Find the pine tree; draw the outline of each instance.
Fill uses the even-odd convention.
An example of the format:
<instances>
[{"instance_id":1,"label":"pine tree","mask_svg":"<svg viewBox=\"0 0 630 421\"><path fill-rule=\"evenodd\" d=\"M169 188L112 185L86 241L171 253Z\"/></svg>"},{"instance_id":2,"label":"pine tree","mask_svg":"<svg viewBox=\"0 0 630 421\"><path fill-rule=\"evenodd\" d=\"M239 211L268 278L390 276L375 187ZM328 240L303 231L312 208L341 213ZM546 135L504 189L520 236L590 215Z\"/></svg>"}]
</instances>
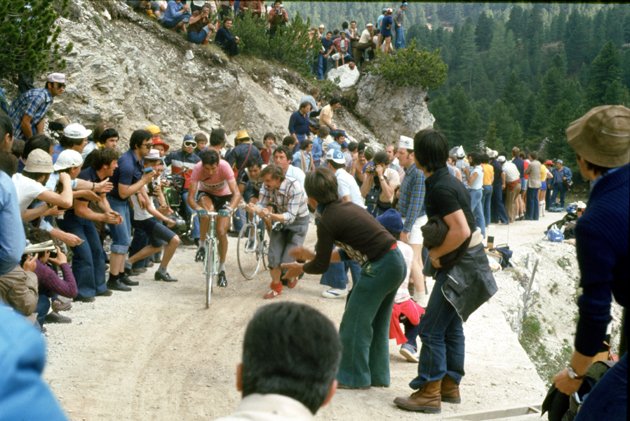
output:
<instances>
[{"instance_id":1,"label":"pine tree","mask_svg":"<svg viewBox=\"0 0 630 421\"><path fill-rule=\"evenodd\" d=\"M574 9L569 18L566 29L566 33L564 39L568 65L568 70L570 73L578 71L581 65L586 60L586 53L588 50L588 30L583 17Z\"/></svg>"},{"instance_id":2,"label":"pine tree","mask_svg":"<svg viewBox=\"0 0 630 421\"><path fill-rule=\"evenodd\" d=\"M462 28L460 35L460 47L462 76L462 80L468 84L468 91L472 91L472 81L477 59L477 52L474 37L474 26L471 18L469 17Z\"/></svg>"},{"instance_id":3,"label":"pine tree","mask_svg":"<svg viewBox=\"0 0 630 421\"><path fill-rule=\"evenodd\" d=\"M475 31L475 39L477 47L479 51L485 51L489 49L492 40L493 32L493 27L494 21L485 12L480 14Z\"/></svg>"},{"instance_id":4,"label":"pine tree","mask_svg":"<svg viewBox=\"0 0 630 421\"><path fill-rule=\"evenodd\" d=\"M514 128L514 122L510 114L507 106L501 100L497 100L493 106L492 111L492 123L494 123L496 127L498 137L503 143L507 143L511 139Z\"/></svg>"},{"instance_id":5,"label":"pine tree","mask_svg":"<svg viewBox=\"0 0 630 421\"><path fill-rule=\"evenodd\" d=\"M525 96L524 87L515 72L513 71L510 75L507 83L503 92L503 99L506 105L511 106L511 115L513 119L522 121L525 102Z\"/></svg>"},{"instance_id":6,"label":"pine tree","mask_svg":"<svg viewBox=\"0 0 630 421\"><path fill-rule=\"evenodd\" d=\"M461 84L458 82L450 92L447 98L453 117L451 124L451 139L458 144L464 144L466 148L471 140L466 138L466 132L468 129L466 126L467 120L471 112L471 108L466 94Z\"/></svg>"},{"instance_id":7,"label":"pine tree","mask_svg":"<svg viewBox=\"0 0 630 421\"><path fill-rule=\"evenodd\" d=\"M606 40L612 40L619 49L622 46L624 41L623 18L623 14L621 10L620 6L615 6L607 10L606 17Z\"/></svg>"},{"instance_id":8,"label":"pine tree","mask_svg":"<svg viewBox=\"0 0 630 421\"><path fill-rule=\"evenodd\" d=\"M431 101L429 105L429 110L433 115L435 119L434 128L441 131L445 135L447 139L451 139L451 127L453 119L453 115L451 107L445 96L440 94L436 99Z\"/></svg>"},{"instance_id":9,"label":"pine tree","mask_svg":"<svg viewBox=\"0 0 630 421\"><path fill-rule=\"evenodd\" d=\"M65 68L65 62L61 55L69 53L74 46L70 42L62 52L56 41L62 29L54 23L60 15L53 6L58 2L51 0L30 0L28 4L25 0L0 1L0 76L7 78L23 73L32 76L51 70ZM68 0L63 0L60 5L61 15L67 17Z\"/></svg>"},{"instance_id":10,"label":"pine tree","mask_svg":"<svg viewBox=\"0 0 630 421\"><path fill-rule=\"evenodd\" d=\"M516 39L520 39L524 34L525 25L524 24L524 13L522 8L518 4L511 9L509 19L506 25L507 30L511 30L513 33Z\"/></svg>"},{"instance_id":11,"label":"pine tree","mask_svg":"<svg viewBox=\"0 0 630 421\"><path fill-rule=\"evenodd\" d=\"M587 91L587 101L591 107L602 105L606 103L604 98L609 85L616 80L620 80L622 75L621 67L621 61L619 53L613 41L607 42L590 66L589 79L589 83Z\"/></svg>"},{"instance_id":12,"label":"pine tree","mask_svg":"<svg viewBox=\"0 0 630 421\"><path fill-rule=\"evenodd\" d=\"M504 149L503 140L498 137L498 133L497 131L496 124L493 122L488 125L488 129L486 133L485 139L485 144L488 148L499 151Z\"/></svg>"},{"instance_id":13,"label":"pine tree","mask_svg":"<svg viewBox=\"0 0 630 421\"><path fill-rule=\"evenodd\" d=\"M549 159L559 158L568 161L574 154L568 144L566 137L566 130L571 122L574 120L574 114L571 105L567 100L563 100L554 111L550 118L547 130L549 141L546 146L546 154Z\"/></svg>"},{"instance_id":14,"label":"pine tree","mask_svg":"<svg viewBox=\"0 0 630 421\"><path fill-rule=\"evenodd\" d=\"M551 66L545 75L543 81L543 85L540 93L544 106L550 114L561 100L565 84L565 78L562 72L562 70L555 66Z\"/></svg>"}]
</instances>

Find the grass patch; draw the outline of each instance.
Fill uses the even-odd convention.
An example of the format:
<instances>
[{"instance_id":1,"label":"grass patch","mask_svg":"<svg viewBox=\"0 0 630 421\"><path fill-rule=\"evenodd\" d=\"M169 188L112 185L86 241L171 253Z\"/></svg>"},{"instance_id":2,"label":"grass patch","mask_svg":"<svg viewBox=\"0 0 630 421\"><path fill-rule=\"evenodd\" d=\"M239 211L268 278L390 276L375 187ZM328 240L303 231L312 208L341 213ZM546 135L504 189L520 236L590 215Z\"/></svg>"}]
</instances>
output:
<instances>
[{"instance_id":1,"label":"grass patch","mask_svg":"<svg viewBox=\"0 0 630 421\"><path fill-rule=\"evenodd\" d=\"M553 376L563 369L567 367L573 354L573 349L566 341L560 352L556 354L548 350L542 342L541 329L541 323L536 316L525 316L522 322L522 332L519 341L531 360L534 364L540 377L545 381L547 387L551 386Z\"/></svg>"}]
</instances>

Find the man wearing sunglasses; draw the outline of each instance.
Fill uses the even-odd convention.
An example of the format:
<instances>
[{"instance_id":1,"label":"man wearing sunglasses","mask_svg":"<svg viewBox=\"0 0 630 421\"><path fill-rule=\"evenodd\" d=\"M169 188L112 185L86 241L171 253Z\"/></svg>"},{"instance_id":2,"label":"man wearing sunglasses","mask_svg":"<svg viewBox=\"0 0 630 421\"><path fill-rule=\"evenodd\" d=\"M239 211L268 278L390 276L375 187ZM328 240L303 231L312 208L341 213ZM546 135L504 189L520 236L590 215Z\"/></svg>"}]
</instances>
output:
<instances>
[{"instance_id":1,"label":"man wearing sunglasses","mask_svg":"<svg viewBox=\"0 0 630 421\"><path fill-rule=\"evenodd\" d=\"M138 282L130 280L125 274L124 268L125 260L131 241L131 223L128 198L139 192L143 186L149 183L153 178L153 172L144 173L142 159L148 155L153 146L152 133L146 130L137 130L132 133L129 141L130 149L119 157L118 166L110 179L114 188L106 195L112 210L120 214L124 220L120 225L108 224L113 241L110 258L110 275L107 284L108 290L131 291L130 286L138 285Z\"/></svg>"},{"instance_id":2,"label":"man wearing sunglasses","mask_svg":"<svg viewBox=\"0 0 630 421\"><path fill-rule=\"evenodd\" d=\"M65 75L60 73L53 73L47 76L46 88L33 89L23 93L14 100L9 110L9 116L12 120L15 132L14 138L19 139L26 140L35 134L44 132L44 118L52 105L55 97L62 94L65 88Z\"/></svg>"},{"instance_id":3,"label":"man wearing sunglasses","mask_svg":"<svg viewBox=\"0 0 630 421\"><path fill-rule=\"evenodd\" d=\"M184 176L184 187L182 193L182 197L183 201L186 205L187 215L190 216L193 214L193 210L188 204L187 199L191 181L192 172L194 167L201 159L198 155L194 153L197 143L192 135L186 135L183 141L182 150L167 155L164 160L166 166L171 166L173 175L178 174ZM194 222L192 233L192 238L198 246L200 237L199 222L198 217Z\"/></svg>"}]
</instances>

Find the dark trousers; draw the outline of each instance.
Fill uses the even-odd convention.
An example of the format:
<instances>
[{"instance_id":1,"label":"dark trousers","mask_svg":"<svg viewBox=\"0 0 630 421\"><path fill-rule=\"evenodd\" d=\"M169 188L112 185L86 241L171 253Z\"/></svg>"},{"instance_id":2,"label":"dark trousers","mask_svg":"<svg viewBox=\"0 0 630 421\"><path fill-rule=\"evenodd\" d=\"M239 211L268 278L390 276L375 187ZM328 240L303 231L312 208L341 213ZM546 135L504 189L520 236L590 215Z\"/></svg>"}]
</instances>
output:
<instances>
[{"instance_id":1,"label":"dark trousers","mask_svg":"<svg viewBox=\"0 0 630 421\"><path fill-rule=\"evenodd\" d=\"M417 339L419 332L420 326L420 322L416 325L412 324L406 316L401 315L399 319L401 323L403 323L405 337L407 338L407 344L413 347L417 350Z\"/></svg>"},{"instance_id":2,"label":"dark trousers","mask_svg":"<svg viewBox=\"0 0 630 421\"><path fill-rule=\"evenodd\" d=\"M228 56L231 57L235 56L239 54L238 43L234 40L226 40L221 46L221 47Z\"/></svg>"},{"instance_id":3,"label":"dark trousers","mask_svg":"<svg viewBox=\"0 0 630 421\"><path fill-rule=\"evenodd\" d=\"M353 285L356 285L360 277L361 268L356 260L350 260L348 261L335 263L331 263L327 272L322 275L320 282L321 285L324 285L339 289L345 289L348 279L347 273L350 268Z\"/></svg>"},{"instance_id":4,"label":"dark trousers","mask_svg":"<svg viewBox=\"0 0 630 421\"><path fill-rule=\"evenodd\" d=\"M465 340L462 321L455 309L444 296L441 289L447 277L447 272L441 271L437 274L435 284L431 294L427 308L420 324L419 333L422 343L418 368L418 376L410 382L410 387L415 390L420 388L423 384L440 380L447 374L459 385L464 374Z\"/></svg>"},{"instance_id":5,"label":"dark trousers","mask_svg":"<svg viewBox=\"0 0 630 421\"><path fill-rule=\"evenodd\" d=\"M539 220L539 203L538 196L539 188L528 187L527 192L527 197L525 219L528 220Z\"/></svg>"},{"instance_id":6,"label":"dark trousers","mask_svg":"<svg viewBox=\"0 0 630 421\"><path fill-rule=\"evenodd\" d=\"M45 322L45 318L47 315L51 305L49 297L43 294L39 294L36 308L35 312L37 313L37 320L41 328Z\"/></svg>"},{"instance_id":7,"label":"dark trousers","mask_svg":"<svg viewBox=\"0 0 630 421\"><path fill-rule=\"evenodd\" d=\"M387 252L378 262L368 262L363 266L360 278L349 296L341 323L339 332L343 350L337 377L338 382L354 387L375 386L390 386L389 355L389 328L395 295L406 274L407 268L401 252L397 248Z\"/></svg>"},{"instance_id":8,"label":"dark trousers","mask_svg":"<svg viewBox=\"0 0 630 421\"><path fill-rule=\"evenodd\" d=\"M561 208L564 208L565 204L565 200L566 192L563 183L554 183L552 187L551 199L550 200L551 204L555 204L555 203L558 193L560 193L560 204Z\"/></svg>"},{"instance_id":9,"label":"dark trousers","mask_svg":"<svg viewBox=\"0 0 630 421\"><path fill-rule=\"evenodd\" d=\"M93 297L107 290L105 271L105 260L102 245L97 231L91 220L85 219L77 216L72 212L66 212L63 219L57 219L57 223L60 229L77 236L84 241L77 246L71 248L73 253L72 264L72 271L77 284L78 291L77 298Z\"/></svg>"},{"instance_id":10,"label":"dark trousers","mask_svg":"<svg viewBox=\"0 0 630 421\"><path fill-rule=\"evenodd\" d=\"M501 222L506 223L508 222L508 218L503 201L501 185L495 185L493 187L491 209L491 219L492 223L496 223Z\"/></svg>"},{"instance_id":11,"label":"dark trousers","mask_svg":"<svg viewBox=\"0 0 630 421\"><path fill-rule=\"evenodd\" d=\"M143 231L138 229L134 229L134 233L132 241L130 247L129 252L129 256L133 256L145 247L149 245L149 240L147 234ZM146 258L133 263L132 268L136 269L139 268L143 268L147 266L149 262L149 258Z\"/></svg>"}]
</instances>

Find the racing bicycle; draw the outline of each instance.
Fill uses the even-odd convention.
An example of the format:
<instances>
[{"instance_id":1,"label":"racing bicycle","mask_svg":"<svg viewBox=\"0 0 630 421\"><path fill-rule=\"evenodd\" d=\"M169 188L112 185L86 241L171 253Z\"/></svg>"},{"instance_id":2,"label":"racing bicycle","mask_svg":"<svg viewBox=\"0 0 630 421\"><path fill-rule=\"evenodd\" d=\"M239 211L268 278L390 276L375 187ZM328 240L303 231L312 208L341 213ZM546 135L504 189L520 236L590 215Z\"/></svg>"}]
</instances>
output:
<instances>
[{"instance_id":1,"label":"racing bicycle","mask_svg":"<svg viewBox=\"0 0 630 421\"><path fill-rule=\"evenodd\" d=\"M267 269L266 258L268 250L268 242L265 238L265 228L263 222L257 214L253 214L250 221L244 224L238 235L237 254L239 268L242 274L246 279L250 280L254 278L262 264L265 271ZM244 205L239 207L244 208Z\"/></svg>"}]
</instances>

